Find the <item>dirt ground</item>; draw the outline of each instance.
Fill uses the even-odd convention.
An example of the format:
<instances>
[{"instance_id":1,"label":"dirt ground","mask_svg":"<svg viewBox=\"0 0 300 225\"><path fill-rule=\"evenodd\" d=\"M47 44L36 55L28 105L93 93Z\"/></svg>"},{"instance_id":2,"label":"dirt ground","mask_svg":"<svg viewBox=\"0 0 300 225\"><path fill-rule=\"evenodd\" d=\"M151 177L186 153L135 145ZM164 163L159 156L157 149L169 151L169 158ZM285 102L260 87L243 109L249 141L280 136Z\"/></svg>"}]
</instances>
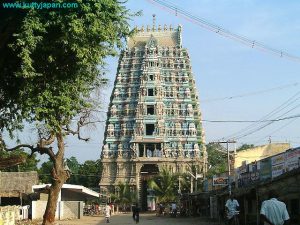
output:
<instances>
[{"instance_id":1,"label":"dirt ground","mask_svg":"<svg viewBox=\"0 0 300 225\"><path fill-rule=\"evenodd\" d=\"M206 220L202 218L196 217L184 218L180 217L176 218L172 218L168 216L162 217L158 217L154 215L156 214L140 214L140 223L138 224L145 225L218 225L217 223L209 222ZM105 222L105 218L102 216L85 216L81 219L65 221L57 221L57 225L97 225L106 224ZM132 218L131 214L119 214L117 215L113 215L110 219L110 225L126 225L135 224L135 223Z\"/></svg>"}]
</instances>

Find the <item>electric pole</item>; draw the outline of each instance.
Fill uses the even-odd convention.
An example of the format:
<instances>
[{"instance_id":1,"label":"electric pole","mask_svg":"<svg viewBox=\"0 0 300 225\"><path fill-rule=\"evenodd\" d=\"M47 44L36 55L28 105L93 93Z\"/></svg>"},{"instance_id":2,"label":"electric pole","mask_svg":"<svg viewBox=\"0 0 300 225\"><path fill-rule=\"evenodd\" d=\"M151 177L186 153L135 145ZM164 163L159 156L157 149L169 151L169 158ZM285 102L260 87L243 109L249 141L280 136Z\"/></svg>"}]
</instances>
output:
<instances>
[{"instance_id":1,"label":"electric pole","mask_svg":"<svg viewBox=\"0 0 300 225\"><path fill-rule=\"evenodd\" d=\"M231 182L230 175L231 177L230 161L229 146L229 144L234 144L237 142L234 140L228 140L226 141L221 141L213 142L209 142L211 143L226 144L227 154L227 158L228 174L228 190L230 196L231 194Z\"/></svg>"}]
</instances>

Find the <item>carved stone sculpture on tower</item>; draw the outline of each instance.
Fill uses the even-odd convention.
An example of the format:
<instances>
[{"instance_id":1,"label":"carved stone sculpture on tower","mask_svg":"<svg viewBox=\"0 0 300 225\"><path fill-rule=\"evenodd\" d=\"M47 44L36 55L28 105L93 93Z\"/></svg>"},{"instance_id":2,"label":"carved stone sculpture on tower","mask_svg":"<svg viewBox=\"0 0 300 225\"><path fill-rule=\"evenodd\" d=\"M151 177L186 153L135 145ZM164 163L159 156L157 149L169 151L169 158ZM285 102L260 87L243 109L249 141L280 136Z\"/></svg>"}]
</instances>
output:
<instances>
[{"instance_id":1,"label":"carved stone sculpture on tower","mask_svg":"<svg viewBox=\"0 0 300 225\"><path fill-rule=\"evenodd\" d=\"M188 116L192 116L193 114L193 108L191 104L188 104L187 107Z\"/></svg>"}]
</instances>

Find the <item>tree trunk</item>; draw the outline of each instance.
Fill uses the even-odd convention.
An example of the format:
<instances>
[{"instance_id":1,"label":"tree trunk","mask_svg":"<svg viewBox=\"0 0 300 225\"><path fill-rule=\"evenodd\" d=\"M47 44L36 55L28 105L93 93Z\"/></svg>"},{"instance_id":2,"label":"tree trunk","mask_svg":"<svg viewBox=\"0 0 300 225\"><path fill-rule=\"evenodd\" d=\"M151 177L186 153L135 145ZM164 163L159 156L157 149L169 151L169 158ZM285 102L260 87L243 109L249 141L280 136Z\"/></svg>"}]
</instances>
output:
<instances>
[{"instance_id":1,"label":"tree trunk","mask_svg":"<svg viewBox=\"0 0 300 225\"><path fill-rule=\"evenodd\" d=\"M43 217L43 221L42 225L53 225L55 220L55 214L57 207L57 203L60 191L61 191L62 186L68 178L68 175L64 169L64 141L62 133L58 133L57 135L56 133L58 151L53 162L53 169L51 174L52 180L52 184L50 188L49 189L48 199L46 209Z\"/></svg>"},{"instance_id":2,"label":"tree trunk","mask_svg":"<svg viewBox=\"0 0 300 225\"><path fill-rule=\"evenodd\" d=\"M43 225L53 225L55 220L55 216L57 205L57 203L60 191L63 184L64 183L57 181L53 181L49 191L47 205L46 209L44 214Z\"/></svg>"}]
</instances>

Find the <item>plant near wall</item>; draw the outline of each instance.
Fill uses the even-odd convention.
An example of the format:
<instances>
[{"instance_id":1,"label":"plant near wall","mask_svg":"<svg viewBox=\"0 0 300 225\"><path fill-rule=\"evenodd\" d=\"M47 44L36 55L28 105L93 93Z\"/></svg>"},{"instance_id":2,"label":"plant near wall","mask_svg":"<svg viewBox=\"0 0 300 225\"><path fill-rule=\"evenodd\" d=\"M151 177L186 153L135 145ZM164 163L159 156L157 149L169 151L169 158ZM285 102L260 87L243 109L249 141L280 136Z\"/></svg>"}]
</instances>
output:
<instances>
[{"instance_id":1,"label":"plant near wall","mask_svg":"<svg viewBox=\"0 0 300 225\"><path fill-rule=\"evenodd\" d=\"M130 189L130 185L128 183L124 183L120 182L116 188L116 192L113 196L114 202L115 203L119 205L123 208L123 211L126 211L126 208L130 207L131 205L137 201L136 197L136 193L134 190Z\"/></svg>"},{"instance_id":2,"label":"plant near wall","mask_svg":"<svg viewBox=\"0 0 300 225\"><path fill-rule=\"evenodd\" d=\"M170 171L165 168L163 168L161 172L159 174L148 181L148 186L149 188L154 190L157 200L157 202L171 202L175 201L178 196L178 185L177 187L178 181L178 175L176 174L171 173Z\"/></svg>"}]
</instances>

